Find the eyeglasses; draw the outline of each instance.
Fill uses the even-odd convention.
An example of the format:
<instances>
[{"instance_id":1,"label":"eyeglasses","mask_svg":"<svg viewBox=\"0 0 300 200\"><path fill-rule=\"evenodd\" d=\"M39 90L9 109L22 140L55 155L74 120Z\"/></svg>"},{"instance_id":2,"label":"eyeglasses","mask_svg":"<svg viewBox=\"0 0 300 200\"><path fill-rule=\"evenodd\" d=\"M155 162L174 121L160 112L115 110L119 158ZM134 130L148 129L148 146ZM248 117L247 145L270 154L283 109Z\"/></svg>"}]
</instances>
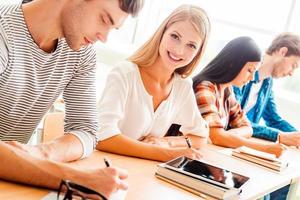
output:
<instances>
[{"instance_id":1,"label":"eyeglasses","mask_svg":"<svg viewBox=\"0 0 300 200\"><path fill-rule=\"evenodd\" d=\"M58 191L57 200L71 200L75 199L82 200L92 199L107 200L107 198L101 194L93 190L88 188L72 182L68 180L62 180L59 187Z\"/></svg>"}]
</instances>

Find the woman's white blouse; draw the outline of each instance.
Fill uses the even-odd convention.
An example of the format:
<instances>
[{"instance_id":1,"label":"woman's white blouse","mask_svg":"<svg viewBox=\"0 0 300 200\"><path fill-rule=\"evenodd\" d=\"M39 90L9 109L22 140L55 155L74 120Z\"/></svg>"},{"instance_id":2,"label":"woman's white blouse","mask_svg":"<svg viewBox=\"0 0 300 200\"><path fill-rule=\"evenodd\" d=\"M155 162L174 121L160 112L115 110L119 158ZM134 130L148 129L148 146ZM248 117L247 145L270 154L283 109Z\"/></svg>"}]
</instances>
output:
<instances>
[{"instance_id":1,"label":"woman's white blouse","mask_svg":"<svg viewBox=\"0 0 300 200\"><path fill-rule=\"evenodd\" d=\"M106 84L102 96L98 102L99 120L100 124L99 135L100 141L119 134L123 134L134 139L138 139L149 134L158 137L163 137L169 128L173 123L182 125L180 131L184 134L191 134L198 135L202 137L207 137L208 133L208 127L198 110L195 97L192 88L190 79L184 79L176 74L173 80L173 85L170 94L166 100L164 100L154 112L152 96L146 90L142 81L139 70L137 65L131 62L126 61L121 63L111 71L107 78Z\"/></svg>"}]
</instances>

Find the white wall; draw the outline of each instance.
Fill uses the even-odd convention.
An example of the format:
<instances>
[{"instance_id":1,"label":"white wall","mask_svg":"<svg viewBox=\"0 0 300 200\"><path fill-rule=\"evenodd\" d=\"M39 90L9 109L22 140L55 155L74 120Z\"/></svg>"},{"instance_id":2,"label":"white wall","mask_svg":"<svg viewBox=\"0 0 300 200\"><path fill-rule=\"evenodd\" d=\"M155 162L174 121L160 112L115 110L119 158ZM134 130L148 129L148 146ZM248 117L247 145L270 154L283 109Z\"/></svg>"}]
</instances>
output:
<instances>
[{"instance_id":1,"label":"white wall","mask_svg":"<svg viewBox=\"0 0 300 200\"><path fill-rule=\"evenodd\" d=\"M300 130L300 95L295 94L288 92L279 90L274 92L275 94L275 99L278 106L278 110L282 118L287 120L289 122L299 130Z\"/></svg>"}]
</instances>

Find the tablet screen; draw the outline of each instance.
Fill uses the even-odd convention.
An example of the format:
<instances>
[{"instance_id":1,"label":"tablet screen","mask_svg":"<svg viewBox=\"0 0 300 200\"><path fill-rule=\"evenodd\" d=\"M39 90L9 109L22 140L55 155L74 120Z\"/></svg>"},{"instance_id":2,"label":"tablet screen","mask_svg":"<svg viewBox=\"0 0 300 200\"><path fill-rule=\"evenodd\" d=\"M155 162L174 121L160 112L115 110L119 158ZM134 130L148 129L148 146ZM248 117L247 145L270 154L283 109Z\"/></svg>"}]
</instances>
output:
<instances>
[{"instance_id":1,"label":"tablet screen","mask_svg":"<svg viewBox=\"0 0 300 200\"><path fill-rule=\"evenodd\" d=\"M226 186L224 187L231 188L239 188L250 178L224 169L199 161L190 159L186 157L180 157L176 159L166 163L166 167L169 168L168 166L175 169L180 172L183 173L190 175L196 178L200 178L202 180L212 180L208 182L217 183L219 183L216 185Z\"/></svg>"}]
</instances>

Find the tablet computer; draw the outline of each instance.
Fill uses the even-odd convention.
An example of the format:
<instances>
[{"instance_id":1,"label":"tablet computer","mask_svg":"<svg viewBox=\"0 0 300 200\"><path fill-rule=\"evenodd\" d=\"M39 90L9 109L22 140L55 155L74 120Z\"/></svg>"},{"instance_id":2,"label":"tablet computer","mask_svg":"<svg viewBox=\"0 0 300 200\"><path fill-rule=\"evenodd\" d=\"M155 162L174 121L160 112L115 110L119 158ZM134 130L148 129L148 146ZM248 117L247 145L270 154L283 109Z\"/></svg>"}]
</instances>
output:
<instances>
[{"instance_id":1,"label":"tablet computer","mask_svg":"<svg viewBox=\"0 0 300 200\"><path fill-rule=\"evenodd\" d=\"M169 169L174 170L178 172L213 184L219 186L230 189L235 189L240 190L241 186L246 183L249 179L249 177L244 176L240 174L215 166L211 164L209 164L203 161L194 160L183 156L170 161L166 163L165 162L165 167Z\"/></svg>"}]
</instances>

